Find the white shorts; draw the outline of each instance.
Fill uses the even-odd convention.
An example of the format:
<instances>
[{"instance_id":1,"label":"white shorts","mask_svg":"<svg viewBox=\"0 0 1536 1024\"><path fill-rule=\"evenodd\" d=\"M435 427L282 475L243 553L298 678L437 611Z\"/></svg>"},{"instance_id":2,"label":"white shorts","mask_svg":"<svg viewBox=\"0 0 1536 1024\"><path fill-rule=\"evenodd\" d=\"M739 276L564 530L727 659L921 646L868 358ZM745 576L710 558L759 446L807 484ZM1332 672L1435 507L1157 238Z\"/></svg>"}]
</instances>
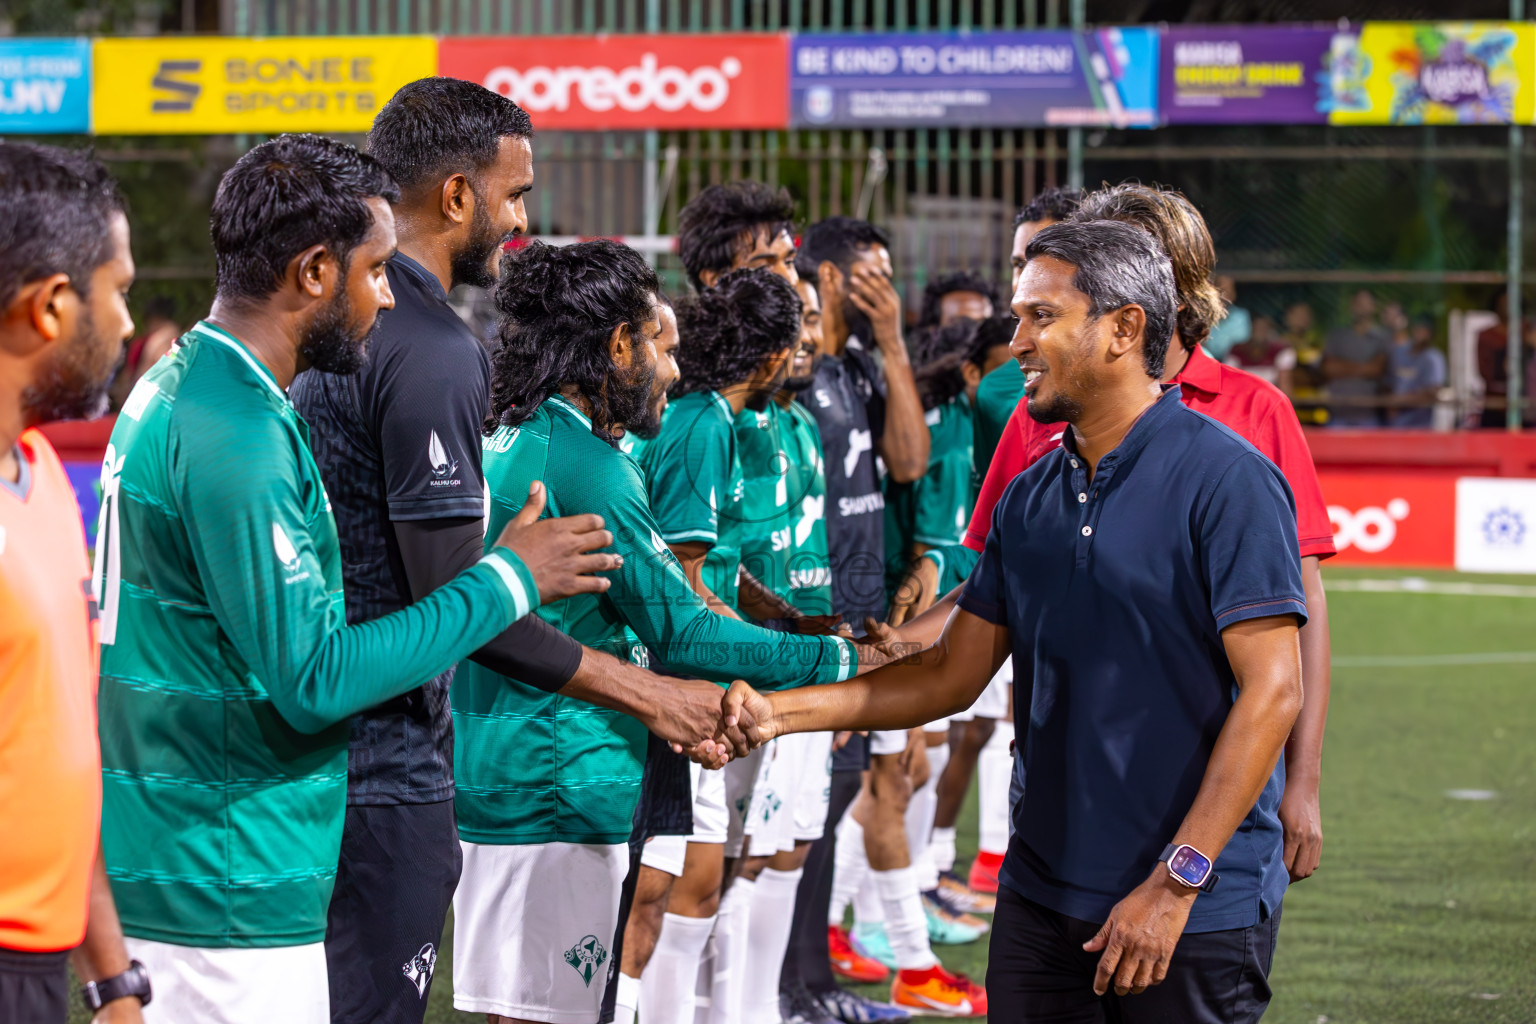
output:
<instances>
[{"instance_id":1,"label":"white shorts","mask_svg":"<svg viewBox=\"0 0 1536 1024\"><path fill-rule=\"evenodd\" d=\"M740 856L746 844L745 839L756 832L765 807L758 805L757 794L765 789L767 774L771 764L769 755L775 745L771 743L753 751L744 758L730 761L723 770L729 829L725 852L728 857Z\"/></svg>"},{"instance_id":2,"label":"white shorts","mask_svg":"<svg viewBox=\"0 0 1536 1024\"><path fill-rule=\"evenodd\" d=\"M247 1024L254 1021L281 1021L288 1024L329 1024L330 1016L326 958L323 943L267 948L207 948L183 946L129 937L124 940L128 956L145 964L152 980L153 1001L141 1011L146 1024Z\"/></svg>"},{"instance_id":3,"label":"white shorts","mask_svg":"<svg viewBox=\"0 0 1536 1024\"><path fill-rule=\"evenodd\" d=\"M797 735L783 739L799 738L802 742L799 752L800 770L794 795L794 839L799 842L814 841L823 838L829 809L833 751L832 750L833 733L822 732Z\"/></svg>"},{"instance_id":4,"label":"white shorts","mask_svg":"<svg viewBox=\"0 0 1536 1024\"><path fill-rule=\"evenodd\" d=\"M723 771L705 771L696 763L691 766L693 800L692 809L694 830L689 836L656 836L647 841L641 859L642 865L662 871L675 877L683 876L687 843L723 844L727 841L728 827Z\"/></svg>"},{"instance_id":5,"label":"white shorts","mask_svg":"<svg viewBox=\"0 0 1536 1024\"><path fill-rule=\"evenodd\" d=\"M627 844L601 845L554 843L535 845L484 845L462 842L463 870L454 899L454 932L452 974L455 1009L468 1012L494 1014L557 1024L590 1024L599 1017L608 971L608 959L617 925L621 888L628 870Z\"/></svg>"},{"instance_id":6,"label":"white shorts","mask_svg":"<svg viewBox=\"0 0 1536 1024\"><path fill-rule=\"evenodd\" d=\"M902 753L906 748L908 740L908 730L893 730L891 731L871 731L869 735L869 751L872 756L880 756L898 754Z\"/></svg>"},{"instance_id":7,"label":"white shorts","mask_svg":"<svg viewBox=\"0 0 1536 1024\"><path fill-rule=\"evenodd\" d=\"M986 688L969 709L951 717L948 722L967 722L976 718L1003 719L1007 717L1008 711L1009 689L1013 682L1013 663L1011 657L1003 663Z\"/></svg>"}]
</instances>

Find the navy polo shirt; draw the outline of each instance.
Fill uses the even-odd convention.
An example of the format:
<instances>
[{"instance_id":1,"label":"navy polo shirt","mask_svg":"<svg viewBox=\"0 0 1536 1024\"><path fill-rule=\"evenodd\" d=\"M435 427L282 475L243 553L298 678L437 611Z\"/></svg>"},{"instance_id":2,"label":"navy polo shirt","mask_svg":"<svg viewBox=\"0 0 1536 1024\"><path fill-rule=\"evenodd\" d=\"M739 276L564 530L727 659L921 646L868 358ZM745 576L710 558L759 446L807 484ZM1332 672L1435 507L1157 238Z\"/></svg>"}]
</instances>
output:
<instances>
[{"instance_id":1,"label":"navy polo shirt","mask_svg":"<svg viewBox=\"0 0 1536 1024\"><path fill-rule=\"evenodd\" d=\"M1045 456L1011 483L996 507L984 553L959 600L965 610L1009 629L1016 671L1031 674L1032 704L1015 710L1028 783L1014 813L1015 833L1001 872L1002 882L1026 898L1071 917L1098 923L1148 875L1191 807L1213 748L1238 691L1219 631L1235 622L1267 615L1306 615L1292 495L1281 471L1236 432L1182 404L1175 386L1141 416L1117 448L1103 457L1091 482L1068 432L1064 447ZM1186 930L1191 933L1250 927L1274 911L1287 883L1278 810L1284 765L1278 762L1268 784L1215 864L1221 880L1215 891L1197 896Z\"/></svg>"}]
</instances>

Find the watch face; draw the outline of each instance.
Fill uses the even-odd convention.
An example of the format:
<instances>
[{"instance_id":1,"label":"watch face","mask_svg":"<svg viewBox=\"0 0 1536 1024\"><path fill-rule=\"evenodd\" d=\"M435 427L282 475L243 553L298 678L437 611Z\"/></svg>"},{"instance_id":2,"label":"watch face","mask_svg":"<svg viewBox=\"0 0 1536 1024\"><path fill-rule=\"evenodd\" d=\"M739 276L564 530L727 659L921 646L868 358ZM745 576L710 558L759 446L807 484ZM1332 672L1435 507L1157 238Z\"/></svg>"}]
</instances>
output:
<instances>
[{"instance_id":1,"label":"watch face","mask_svg":"<svg viewBox=\"0 0 1536 1024\"><path fill-rule=\"evenodd\" d=\"M1190 846L1182 846L1174 852L1168 863L1169 869L1179 878L1191 886L1198 886L1204 883L1211 870L1211 862L1204 856Z\"/></svg>"}]
</instances>

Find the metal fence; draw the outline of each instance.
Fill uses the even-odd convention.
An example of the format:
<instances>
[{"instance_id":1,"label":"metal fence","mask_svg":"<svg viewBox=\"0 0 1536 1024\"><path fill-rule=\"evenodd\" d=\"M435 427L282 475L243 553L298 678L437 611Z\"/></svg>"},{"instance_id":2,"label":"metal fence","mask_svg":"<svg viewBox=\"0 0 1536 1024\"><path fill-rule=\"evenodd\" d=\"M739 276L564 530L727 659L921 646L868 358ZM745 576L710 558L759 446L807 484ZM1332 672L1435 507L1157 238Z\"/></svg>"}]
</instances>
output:
<instances>
[{"instance_id":1,"label":"metal fence","mask_svg":"<svg viewBox=\"0 0 1536 1024\"><path fill-rule=\"evenodd\" d=\"M1536 160L1511 161L1509 130L1493 128L1344 128L1302 126L1087 132L1078 136L1080 163L1070 164L1067 130L926 130L540 133L535 143L539 179L529 204L533 231L548 235L670 234L682 204L710 183L748 176L789 187L806 223L837 213L863 214L893 231L899 281L912 311L928 278L961 267L988 270L1005 283L1012 212L1042 188L1065 183L1077 167L1088 185L1130 178L1180 187L1203 210L1218 244L1220 268L1238 280L1239 302L1257 314L1275 316L1291 302L1309 302L1325 327L1339 320L1352 290L1365 286L1436 322L1443 338L1451 309L1487 307L1506 282L1512 165L1530 168ZM160 23L250 35L379 33L520 34L663 31L1010 28L1061 24L1069 15L1063 0L164 0ZM205 213L218 175L252 139L99 139L102 153L116 161L134 202L136 239L149 291L176 290L197 306L210 288ZM658 264L670 289L684 287L676 258L662 253ZM1096 4L1088 13L1101 20L1134 19L1138 12ZM125 5L128 0L64 0L67 5ZM139 23L154 4L136 0ZM1459 10L1411 12L1451 16Z\"/></svg>"}]
</instances>

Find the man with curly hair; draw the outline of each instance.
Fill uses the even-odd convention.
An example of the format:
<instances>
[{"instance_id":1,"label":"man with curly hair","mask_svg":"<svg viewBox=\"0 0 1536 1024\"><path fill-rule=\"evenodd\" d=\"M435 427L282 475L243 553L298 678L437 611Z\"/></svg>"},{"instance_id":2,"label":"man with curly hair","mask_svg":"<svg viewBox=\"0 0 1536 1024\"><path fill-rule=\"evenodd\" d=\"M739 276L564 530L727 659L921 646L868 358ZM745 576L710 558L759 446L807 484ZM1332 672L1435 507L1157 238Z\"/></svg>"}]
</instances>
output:
<instances>
[{"instance_id":1,"label":"man with curly hair","mask_svg":"<svg viewBox=\"0 0 1536 1024\"><path fill-rule=\"evenodd\" d=\"M655 434L675 371L671 310L659 301L656 274L635 251L607 240L556 248L535 243L504 258L495 298L501 318L500 345L492 364L491 433L483 443L483 466L491 496L489 533L520 511L532 481L543 481L550 514L595 513L610 524L621 563L605 593L548 609L548 622L598 651L641 662L652 655L673 671L721 682L742 678L763 686L795 686L843 679L880 658L840 637L797 637L752 626L707 605L691 585L709 573L702 554L685 569L664 538L639 464L618 447L628 434ZM563 697L468 660L459 665L453 686L458 825L464 853L463 877L455 895L454 1006L501 1022L596 1020L604 997L648 739L644 724L620 712Z\"/></svg>"}]
</instances>

